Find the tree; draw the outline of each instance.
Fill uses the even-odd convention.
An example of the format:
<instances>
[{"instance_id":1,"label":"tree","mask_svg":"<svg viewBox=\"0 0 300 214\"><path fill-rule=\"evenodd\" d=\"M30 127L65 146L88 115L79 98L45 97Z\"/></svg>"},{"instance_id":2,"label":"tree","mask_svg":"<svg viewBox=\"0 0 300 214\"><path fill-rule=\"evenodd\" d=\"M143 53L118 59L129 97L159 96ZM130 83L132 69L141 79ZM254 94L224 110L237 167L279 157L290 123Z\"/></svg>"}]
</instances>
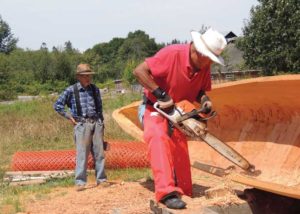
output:
<instances>
[{"instance_id":1,"label":"tree","mask_svg":"<svg viewBox=\"0 0 300 214\"><path fill-rule=\"evenodd\" d=\"M127 81L127 82L131 84L136 83L137 80L136 79L133 74L133 71L135 68L140 62L133 60L128 60L126 64L125 68L123 72L122 78Z\"/></svg>"},{"instance_id":2,"label":"tree","mask_svg":"<svg viewBox=\"0 0 300 214\"><path fill-rule=\"evenodd\" d=\"M10 75L11 77L9 70L9 62L6 54L0 53L0 101L5 100L9 100L15 97L16 95L16 94L12 89L11 91L12 86L10 80Z\"/></svg>"},{"instance_id":3,"label":"tree","mask_svg":"<svg viewBox=\"0 0 300 214\"><path fill-rule=\"evenodd\" d=\"M250 14L250 20L246 22L243 31L244 37L237 41L237 45L244 53L245 64L253 68L262 68L265 75L272 75L278 72L299 72L300 68L300 59L299 55L300 51L300 0L258 0L259 4L251 9Z\"/></svg>"},{"instance_id":4,"label":"tree","mask_svg":"<svg viewBox=\"0 0 300 214\"><path fill-rule=\"evenodd\" d=\"M160 47L160 46L156 44L154 39L149 37L150 36L143 31L139 30L137 30L137 31L129 33L126 39L122 45L119 49L119 56L123 61L127 61L129 59L140 60L148 56L150 56L156 53Z\"/></svg>"},{"instance_id":5,"label":"tree","mask_svg":"<svg viewBox=\"0 0 300 214\"><path fill-rule=\"evenodd\" d=\"M33 59L32 57L33 64L33 68L35 80L36 80L43 84L44 83L46 83L46 81L51 80L53 77L53 73L50 71L52 70L51 67L53 65L50 53L49 52L47 46L47 44L43 42L40 48L40 50L34 52Z\"/></svg>"},{"instance_id":6,"label":"tree","mask_svg":"<svg viewBox=\"0 0 300 214\"><path fill-rule=\"evenodd\" d=\"M10 28L8 24L3 20L2 19L1 15L0 18L0 53L4 53L7 54L14 50L16 48L16 44L18 40L19 39L14 38Z\"/></svg>"},{"instance_id":7,"label":"tree","mask_svg":"<svg viewBox=\"0 0 300 214\"><path fill-rule=\"evenodd\" d=\"M211 27L208 26L202 25L200 30L198 31L202 34L204 33Z\"/></svg>"},{"instance_id":8,"label":"tree","mask_svg":"<svg viewBox=\"0 0 300 214\"><path fill-rule=\"evenodd\" d=\"M68 42L65 42L65 46L64 49L68 54L72 54L76 52L76 51L73 47L72 43L70 41L66 41Z\"/></svg>"},{"instance_id":9,"label":"tree","mask_svg":"<svg viewBox=\"0 0 300 214\"><path fill-rule=\"evenodd\" d=\"M58 81L56 80L68 82L70 84L74 82L75 78L75 73L73 70L72 64L71 63L70 56L65 52L55 52L57 53L53 53L53 68L54 78L51 80Z\"/></svg>"},{"instance_id":10,"label":"tree","mask_svg":"<svg viewBox=\"0 0 300 214\"><path fill-rule=\"evenodd\" d=\"M121 47L124 41L124 39L122 38L114 38L108 43L101 43L94 46L91 50L87 50L86 52L91 53L93 52L98 55L100 59L100 63L107 63L117 58L119 48Z\"/></svg>"},{"instance_id":11,"label":"tree","mask_svg":"<svg viewBox=\"0 0 300 214\"><path fill-rule=\"evenodd\" d=\"M130 61L140 61L147 57L152 55L158 51L162 46L155 43L155 40L151 38L144 31L138 30L128 34L127 38L114 38L107 43L101 43L96 45L91 49L85 51L84 56L87 62L91 64L94 68L97 74L94 79L101 82L104 82L109 79L118 79L123 77L124 69Z\"/></svg>"},{"instance_id":12,"label":"tree","mask_svg":"<svg viewBox=\"0 0 300 214\"><path fill-rule=\"evenodd\" d=\"M40 47L40 50L45 51L49 52L48 51L48 48L46 43L44 42L43 42Z\"/></svg>"},{"instance_id":13,"label":"tree","mask_svg":"<svg viewBox=\"0 0 300 214\"><path fill-rule=\"evenodd\" d=\"M9 71L8 66L9 68L9 63L7 57L3 54L0 53L0 85L2 85L6 84L9 79Z\"/></svg>"},{"instance_id":14,"label":"tree","mask_svg":"<svg viewBox=\"0 0 300 214\"><path fill-rule=\"evenodd\" d=\"M171 43L167 43L167 45L178 44L184 44L184 42L182 42L179 40L175 38L175 39L172 40Z\"/></svg>"}]
</instances>

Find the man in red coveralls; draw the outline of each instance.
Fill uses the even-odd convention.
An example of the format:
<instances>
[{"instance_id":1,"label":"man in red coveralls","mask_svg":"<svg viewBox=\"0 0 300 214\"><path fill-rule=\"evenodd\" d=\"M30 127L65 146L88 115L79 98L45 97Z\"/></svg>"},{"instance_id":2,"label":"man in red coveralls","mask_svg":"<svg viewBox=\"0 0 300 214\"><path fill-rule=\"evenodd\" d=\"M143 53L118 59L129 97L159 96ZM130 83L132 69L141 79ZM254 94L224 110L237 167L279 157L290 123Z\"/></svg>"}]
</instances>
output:
<instances>
[{"instance_id":1,"label":"man in red coveralls","mask_svg":"<svg viewBox=\"0 0 300 214\"><path fill-rule=\"evenodd\" d=\"M181 195L192 196L192 186L189 157L186 137L177 129L171 130L167 120L153 109L153 103L158 102L161 109L168 113L172 111L175 103L183 100L187 100L191 102L197 101L210 112L212 104L205 92L211 90L211 81L210 68L213 61L222 65L224 62L220 55L227 43L223 35L212 29L208 29L205 33L201 34L195 31L191 31L192 42L188 44L177 44L168 46L163 48L152 57L147 58L144 62L137 66L133 72L140 84L145 88L143 103L139 108L139 118L142 120L144 128L144 140L148 143L149 153L149 157L154 178L156 200L165 204L168 208L175 209L185 209L186 203L181 199Z\"/></svg>"}]
</instances>

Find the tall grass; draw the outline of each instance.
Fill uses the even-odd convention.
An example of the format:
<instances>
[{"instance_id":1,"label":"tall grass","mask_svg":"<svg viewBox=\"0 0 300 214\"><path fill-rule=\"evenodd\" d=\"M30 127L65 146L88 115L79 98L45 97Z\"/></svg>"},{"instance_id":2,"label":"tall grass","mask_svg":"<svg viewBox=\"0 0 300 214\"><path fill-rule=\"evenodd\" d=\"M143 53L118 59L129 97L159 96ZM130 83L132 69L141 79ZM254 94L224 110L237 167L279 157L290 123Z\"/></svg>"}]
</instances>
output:
<instances>
[{"instance_id":1,"label":"tall grass","mask_svg":"<svg viewBox=\"0 0 300 214\"><path fill-rule=\"evenodd\" d=\"M103 101L103 106L105 129L105 139L124 140L136 140L130 136L123 131L121 129L112 117L112 112L116 109L131 103L134 101L141 100L141 95L138 93L130 93L128 94L110 95L102 97Z\"/></svg>"},{"instance_id":2,"label":"tall grass","mask_svg":"<svg viewBox=\"0 0 300 214\"><path fill-rule=\"evenodd\" d=\"M11 210L6 213L14 213L22 210L22 204L21 195L27 192L45 192L49 187L69 185L73 184L72 178L51 182L41 186L35 187L9 187L8 184L3 182L3 174L10 169L10 165L13 154L18 151L58 150L69 149L75 149L73 139L73 127L70 122L56 113L53 109L53 105L57 97L46 97L27 102L18 102L7 105L0 105L0 197L0 213L5 212L1 205L5 204ZM124 140L135 140L123 131L112 118L111 114L115 109L141 99L140 94L130 93L131 94L110 95L103 97L103 108L105 121L105 140L115 139ZM133 180L149 174L149 170L128 170L108 171L108 176L114 178L122 177L128 180Z\"/></svg>"},{"instance_id":3,"label":"tall grass","mask_svg":"<svg viewBox=\"0 0 300 214\"><path fill-rule=\"evenodd\" d=\"M74 149L73 134L73 127L70 122L56 113L52 108L56 98L48 97L27 102L18 102L8 105L0 105L0 168L4 169L8 169L13 154L17 151L55 150L68 149ZM132 102L141 98L138 94L123 94L103 98L103 108L105 121L105 138L108 139L133 140L133 138L123 132L116 122L112 119L111 114L115 109Z\"/></svg>"}]
</instances>

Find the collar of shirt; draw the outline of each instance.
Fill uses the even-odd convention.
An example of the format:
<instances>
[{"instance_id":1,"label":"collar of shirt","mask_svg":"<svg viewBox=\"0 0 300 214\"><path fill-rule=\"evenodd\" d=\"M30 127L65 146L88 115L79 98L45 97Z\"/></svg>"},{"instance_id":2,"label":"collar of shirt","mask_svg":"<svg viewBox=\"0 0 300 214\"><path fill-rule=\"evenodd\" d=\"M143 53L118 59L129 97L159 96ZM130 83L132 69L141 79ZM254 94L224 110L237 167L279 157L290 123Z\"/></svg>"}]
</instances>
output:
<instances>
[{"instance_id":1,"label":"collar of shirt","mask_svg":"<svg viewBox=\"0 0 300 214\"><path fill-rule=\"evenodd\" d=\"M87 88L84 88L80 83L80 82L77 82L77 86L79 91L83 91L81 90L85 91L90 89L91 88L90 84Z\"/></svg>"},{"instance_id":2,"label":"collar of shirt","mask_svg":"<svg viewBox=\"0 0 300 214\"><path fill-rule=\"evenodd\" d=\"M191 42L188 46L187 44L187 47L185 51L185 64L187 68L192 68L192 67L190 63L190 54Z\"/></svg>"},{"instance_id":3,"label":"collar of shirt","mask_svg":"<svg viewBox=\"0 0 300 214\"><path fill-rule=\"evenodd\" d=\"M188 73L186 73L189 78L191 78L197 75L200 71L201 70L195 71L194 70L194 69L190 62L190 51L192 43L190 43L187 47L185 51L185 55L186 61L185 59L185 64L187 68L186 71Z\"/></svg>"}]
</instances>

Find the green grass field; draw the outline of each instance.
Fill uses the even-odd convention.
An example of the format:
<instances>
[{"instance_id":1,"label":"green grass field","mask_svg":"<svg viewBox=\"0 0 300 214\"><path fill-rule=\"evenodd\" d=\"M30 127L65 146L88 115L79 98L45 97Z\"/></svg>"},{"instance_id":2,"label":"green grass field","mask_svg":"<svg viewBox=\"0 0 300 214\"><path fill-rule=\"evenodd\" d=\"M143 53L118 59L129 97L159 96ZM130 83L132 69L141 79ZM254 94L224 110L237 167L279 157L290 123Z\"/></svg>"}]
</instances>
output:
<instances>
[{"instance_id":1,"label":"green grass field","mask_svg":"<svg viewBox=\"0 0 300 214\"><path fill-rule=\"evenodd\" d=\"M59 186L73 186L73 178L57 179L52 180L42 185L36 185L21 187L12 187L2 180L5 172L10 170L11 158L16 151L60 150L69 149L74 149L73 134L73 127L70 122L59 115L54 111L52 106L55 101L56 97L48 97L26 102L17 102L13 104L5 105L0 105L0 181L0 213L14 213L22 211L22 197L25 194L33 194L39 197L51 191L51 188ZM103 103L105 123L105 140L134 140L131 136L127 135L117 124L112 118L111 113L116 109L137 100L141 99L141 95L132 93L112 96L111 95L103 97ZM150 176L149 169L124 169L122 170L107 170L108 179L136 180L141 178Z\"/></svg>"}]
</instances>

